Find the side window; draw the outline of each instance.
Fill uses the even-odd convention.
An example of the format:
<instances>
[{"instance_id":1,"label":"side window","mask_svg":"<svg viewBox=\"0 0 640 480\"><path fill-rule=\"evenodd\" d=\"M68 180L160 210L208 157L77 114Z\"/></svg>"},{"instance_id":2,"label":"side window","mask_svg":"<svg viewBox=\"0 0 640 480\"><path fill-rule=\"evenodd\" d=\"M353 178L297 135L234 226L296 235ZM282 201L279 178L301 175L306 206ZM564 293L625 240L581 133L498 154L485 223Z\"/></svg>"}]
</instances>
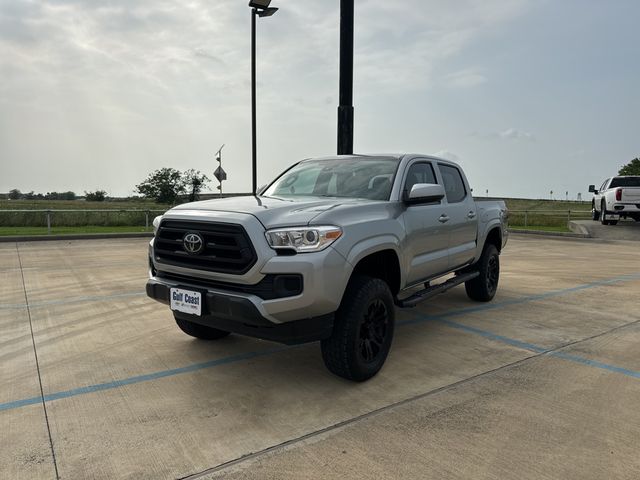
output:
<instances>
[{"instance_id":1,"label":"side window","mask_svg":"<svg viewBox=\"0 0 640 480\"><path fill-rule=\"evenodd\" d=\"M439 164L439 168L442 175L447 199L448 203L457 203L462 201L466 198L467 194L463 179L458 169L449 165Z\"/></svg>"},{"instance_id":2,"label":"side window","mask_svg":"<svg viewBox=\"0 0 640 480\"><path fill-rule=\"evenodd\" d=\"M414 163L408 170L405 186L407 193L411 191L412 187L416 184L438 184L432 165L429 163Z\"/></svg>"},{"instance_id":3,"label":"side window","mask_svg":"<svg viewBox=\"0 0 640 480\"><path fill-rule=\"evenodd\" d=\"M605 180L603 184L601 186L599 190L600 191L604 191L606 188L607 182L608 184L609 179L608 179L606 180Z\"/></svg>"}]
</instances>

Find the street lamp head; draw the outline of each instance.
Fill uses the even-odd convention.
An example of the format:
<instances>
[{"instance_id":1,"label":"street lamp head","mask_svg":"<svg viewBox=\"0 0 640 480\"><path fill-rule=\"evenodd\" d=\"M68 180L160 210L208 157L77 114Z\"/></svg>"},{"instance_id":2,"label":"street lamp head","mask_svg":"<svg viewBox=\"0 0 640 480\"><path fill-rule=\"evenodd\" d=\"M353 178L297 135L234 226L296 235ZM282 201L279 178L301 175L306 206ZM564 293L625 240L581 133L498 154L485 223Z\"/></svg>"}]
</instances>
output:
<instances>
[{"instance_id":1,"label":"street lamp head","mask_svg":"<svg viewBox=\"0 0 640 480\"><path fill-rule=\"evenodd\" d=\"M257 11L259 17L269 17L275 14L278 10L278 8L272 7Z\"/></svg>"},{"instance_id":2,"label":"street lamp head","mask_svg":"<svg viewBox=\"0 0 640 480\"><path fill-rule=\"evenodd\" d=\"M262 9L266 9L270 6L271 0L250 0L249 5L252 8Z\"/></svg>"}]
</instances>

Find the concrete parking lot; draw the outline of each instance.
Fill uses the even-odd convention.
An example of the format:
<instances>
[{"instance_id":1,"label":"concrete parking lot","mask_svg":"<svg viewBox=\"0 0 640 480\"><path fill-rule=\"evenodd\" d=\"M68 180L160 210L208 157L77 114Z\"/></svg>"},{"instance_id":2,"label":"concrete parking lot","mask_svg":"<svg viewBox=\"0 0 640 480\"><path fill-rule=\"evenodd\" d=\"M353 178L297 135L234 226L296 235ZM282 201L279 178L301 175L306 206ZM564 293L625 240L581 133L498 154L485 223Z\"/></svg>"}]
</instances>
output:
<instances>
[{"instance_id":1,"label":"concrete parking lot","mask_svg":"<svg viewBox=\"0 0 640 480\"><path fill-rule=\"evenodd\" d=\"M352 384L326 372L316 344L291 347L235 336L211 344L191 339L178 331L167 308L146 298L144 292L147 264L145 239L0 243L0 478L95 479L130 478L337 478L636 479L640 477L640 310L637 303L640 284L640 243L513 236L503 255L501 283L497 297L490 305L471 302L459 287L412 310L398 311L399 324L390 357L380 375L365 384Z\"/></svg>"}]
</instances>

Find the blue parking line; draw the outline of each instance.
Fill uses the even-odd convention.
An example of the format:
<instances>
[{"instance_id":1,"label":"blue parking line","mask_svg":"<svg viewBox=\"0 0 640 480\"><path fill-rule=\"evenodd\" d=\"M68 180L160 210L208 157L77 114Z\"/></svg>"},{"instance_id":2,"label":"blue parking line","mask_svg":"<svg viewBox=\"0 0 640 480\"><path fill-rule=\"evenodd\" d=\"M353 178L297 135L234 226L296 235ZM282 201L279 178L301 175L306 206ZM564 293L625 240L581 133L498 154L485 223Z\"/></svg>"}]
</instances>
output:
<instances>
[{"instance_id":1,"label":"blue parking line","mask_svg":"<svg viewBox=\"0 0 640 480\"><path fill-rule=\"evenodd\" d=\"M613 365L608 364L563 352L550 352L549 355L555 357L581 364L591 367L605 370L617 373L636 378L640 378L640 372L627 369Z\"/></svg>"},{"instance_id":2,"label":"blue parking line","mask_svg":"<svg viewBox=\"0 0 640 480\"><path fill-rule=\"evenodd\" d=\"M139 383L192 372L228 364L235 363L260 357L267 356L298 347L299 346L286 346L284 347L274 348L262 351L255 351L200 363L194 364L184 367L160 371L149 374L141 375L104 383L48 394L44 396L44 401L52 401L100 391L108 390ZM42 398L38 396L1 404L0 405L0 411L9 410L35 404L42 403Z\"/></svg>"},{"instance_id":3,"label":"blue parking line","mask_svg":"<svg viewBox=\"0 0 640 480\"><path fill-rule=\"evenodd\" d=\"M486 304L476 307L461 309L434 316L419 314L414 314L414 319L398 322L398 326L403 326L431 321L439 322L451 328L457 329L495 341L537 353L547 353L552 356L591 367L601 369L635 378L640 378L640 372L608 364L561 352L551 352L546 348L500 335L487 331L448 320L448 318L476 312L501 308L508 306L527 303L605 285L640 279L640 273L602 280L574 287L492 304ZM117 388L124 386L173 376L271 355L296 348L301 346L285 346L261 351L256 351L178 368L160 371L99 384L49 394L44 396L45 402ZM0 411L10 410L43 402L42 398L38 396L0 404Z\"/></svg>"}]
</instances>

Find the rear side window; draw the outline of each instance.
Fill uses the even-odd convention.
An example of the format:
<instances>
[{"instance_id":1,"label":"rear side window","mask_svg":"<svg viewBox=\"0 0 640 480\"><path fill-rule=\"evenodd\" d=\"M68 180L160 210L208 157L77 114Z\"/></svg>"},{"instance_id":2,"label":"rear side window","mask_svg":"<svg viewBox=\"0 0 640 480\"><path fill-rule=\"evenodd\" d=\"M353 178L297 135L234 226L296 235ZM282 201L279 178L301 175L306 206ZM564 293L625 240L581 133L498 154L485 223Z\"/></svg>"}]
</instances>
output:
<instances>
[{"instance_id":1,"label":"rear side window","mask_svg":"<svg viewBox=\"0 0 640 480\"><path fill-rule=\"evenodd\" d=\"M442 176L448 203L457 203L463 201L466 197L467 194L463 179L458 169L448 165L439 164L439 168Z\"/></svg>"},{"instance_id":2,"label":"rear side window","mask_svg":"<svg viewBox=\"0 0 640 480\"><path fill-rule=\"evenodd\" d=\"M640 187L640 177L617 177L612 179L611 183L610 188L623 187Z\"/></svg>"}]
</instances>

